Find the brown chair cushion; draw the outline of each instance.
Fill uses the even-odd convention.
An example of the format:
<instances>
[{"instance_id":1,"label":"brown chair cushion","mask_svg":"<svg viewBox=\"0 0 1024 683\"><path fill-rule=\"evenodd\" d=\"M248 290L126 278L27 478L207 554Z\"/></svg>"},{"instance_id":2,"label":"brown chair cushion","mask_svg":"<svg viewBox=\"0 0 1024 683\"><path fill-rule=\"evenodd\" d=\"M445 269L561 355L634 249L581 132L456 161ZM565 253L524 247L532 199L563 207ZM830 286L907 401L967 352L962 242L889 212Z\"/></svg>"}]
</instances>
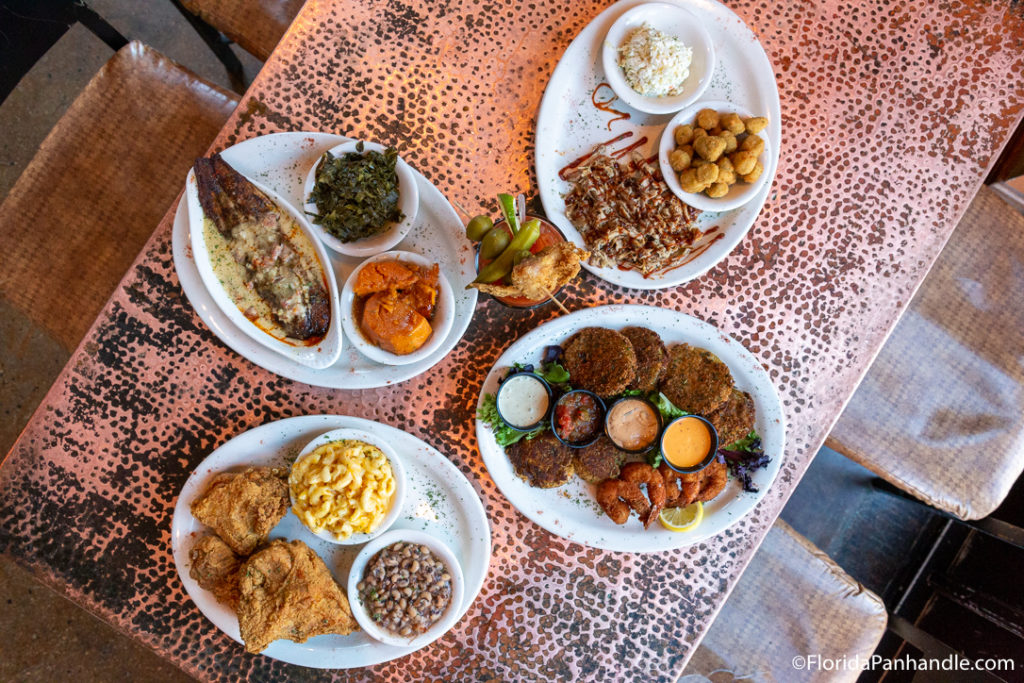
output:
<instances>
[{"instance_id":1,"label":"brown chair cushion","mask_svg":"<svg viewBox=\"0 0 1024 683\"><path fill-rule=\"evenodd\" d=\"M926 279L831 432L826 444L933 506L965 519L986 517L999 506L1024 469L1024 357L1024 217L989 188L983 187L968 209Z\"/></svg>"},{"instance_id":2,"label":"brown chair cushion","mask_svg":"<svg viewBox=\"0 0 1024 683\"><path fill-rule=\"evenodd\" d=\"M860 670L796 670L793 665L794 657L816 654L828 659L864 662L870 658L885 632L888 612L880 599L848 575L826 555L779 519L769 532L679 679L683 683L712 680L716 681L856 681Z\"/></svg>"},{"instance_id":3,"label":"brown chair cushion","mask_svg":"<svg viewBox=\"0 0 1024 683\"><path fill-rule=\"evenodd\" d=\"M267 59L306 0L182 0L182 4L191 12L215 28L262 61Z\"/></svg>"},{"instance_id":4,"label":"brown chair cushion","mask_svg":"<svg viewBox=\"0 0 1024 683\"><path fill-rule=\"evenodd\" d=\"M238 102L236 96L206 82L143 44L134 41L114 55L80 94L43 143L0 207L0 252L4 261L0 274L0 294L69 349L74 349L181 189L194 158L203 155Z\"/></svg>"}]
</instances>

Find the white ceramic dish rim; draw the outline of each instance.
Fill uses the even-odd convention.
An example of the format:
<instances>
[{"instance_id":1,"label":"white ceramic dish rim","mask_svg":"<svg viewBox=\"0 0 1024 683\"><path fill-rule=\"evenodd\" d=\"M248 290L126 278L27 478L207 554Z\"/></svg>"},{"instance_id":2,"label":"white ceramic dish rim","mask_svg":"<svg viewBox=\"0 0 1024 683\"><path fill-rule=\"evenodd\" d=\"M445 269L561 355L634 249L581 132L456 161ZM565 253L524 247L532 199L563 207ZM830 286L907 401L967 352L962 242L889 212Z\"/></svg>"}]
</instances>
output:
<instances>
[{"instance_id":1,"label":"white ceramic dish rim","mask_svg":"<svg viewBox=\"0 0 1024 683\"><path fill-rule=\"evenodd\" d=\"M250 182L295 221L312 246L326 277L331 307L331 319L326 336L316 346L302 347L288 344L263 331L243 315L224 289L213 269L204 234L204 214L199 200L197 183L194 168L189 171L186 180L186 195L189 208L190 223L189 228L190 241L197 270L204 285L215 303L234 325L249 337L263 346L303 365L316 369L328 367L338 360L343 348L337 280L328 255L306 220L291 204L271 189L247 177Z\"/></svg>"},{"instance_id":2,"label":"white ceramic dish rim","mask_svg":"<svg viewBox=\"0 0 1024 683\"><path fill-rule=\"evenodd\" d=\"M618 15L642 3L642 0L620 0L596 16L573 40L559 61L546 86L537 117L535 167L540 198L549 220L559 228L568 240L581 247L585 244L581 235L566 217L562 193L568 190L568 184L557 179L557 171L578 155L588 152L604 133L603 126L595 126L590 134L579 133L574 113L588 96L574 88L573 83L597 81L604 74L600 64L600 41ZM781 144L781 107L773 68L763 47L749 28L736 13L715 0L666 0L672 4L684 7L706 20L707 27L720 27L710 31L713 41L725 40L737 46L747 71L746 82L758 84L757 90L744 99L767 112L769 124L764 136L771 140L776 158ZM636 272L582 263L583 267L606 281L623 287L646 290L674 287L700 277L729 255L749 231L772 191L772 183L778 159L772 164L772 176L755 199L739 209L740 216L719 216L717 222L724 218L727 222L719 238L694 260L660 275L647 278ZM659 130L645 133L653 139L653 153L657 151L659 132L663 124L640 121L641 127L649 129L657 126ZM716 55L716 70L723 65L722 54ZM709 89L717 90L713 82Z\"/></svg>"},{"instance_id":3,"label":"white ceramic dish rim","mask_svg":"<svg viewBox=\"0 0 1024 683\"><path fill-rule=\"evenodd\" d=\"M340 545L355 545L368 542L386 533L399 517L404 502L406 490L406 478L401 459L390 445L383 439L368 431L348 428L340 428L320 435L310 441L297 457L293 467L318 448L326 444L344 440L355 440L364 442L376 447L384 453L392 468L395 487L388 512L377 528L369 533L354 534L347 538L341 540L327 530L316 532L307 528L312 533L323 540ZM289 485L289 493L293 509L295 505L294 495Z\"/></svg>"},{"instance_id":4,"label":"white ceramic dish rim","mask_svg":"<svg viewBox=\"0 0 1024 683\"><path fill-rule=\"evenodd\" d=\"M553 489L533 489L516 475L503 449L497 444L490 428L477 418L476 425L478 447L488 472L505 498L524 515L549 532L585 546L630 553L663 552L694 545L724 531L752 512L771 487L780 469L785 452L785 416L781 402L768 373L757 359L735 339L701 320L674 310L641 305L605 305L581 310L551 320L529 332L506 349L491 368L480 390L479 411L485 393L495 393L500 376L515 362L532 362L546 345L557 344L582 327L593 325L618 329L627 325L642 325L663 334L665 344L688 342L708 349L728 364L739 389L752 393L757 405L757 424L766 452L772 457L768 466L753 473L752 478L760 492L748 493L732 478L723 493L705 505L705 516L701 526L689 532L671 532L656 524L645 531L635 518L620 527L599 512L590 487L574 477L569 484ZM573 497L578 490L585 496L585 505ZM596 511L592 519L588 509Z\"/></svg>"},{"instance_id":5,"label":"white ceramic dish rim","mask_svg":"<svg viewBox=\"0 0 1024 683\"><path fill-rule=\"evenodd\" d=\"M709 86L716 62L715 51L711 38L699 17L680 6L661 2L643 3L627 11L614 22L604 38L602 49L602 63L609 85L618 97L631 107L643 112L655 114L667 114L680 110L698 99ZM649 23L653 28L678 38L693 51L691 66L683 91L677 95L656 97L643 95L635 91L626 81L624 72L618 63L618 52L628 32L644 23ZM683 19L689 32L684 36L671 29ZM665 19L674 13L676 20ZM694 68L698 63L702 68ZM654 11L655 17L649 16Z\"/></svg>"},{"instance_id":6,"label":"white ceramic dish rim","mask_svg":"<svg viewBox=\"0 0 1024 683\"><path fill-rule=\"evenodd\" d=\"M374 345L366 339L358 328L353 313L355 279L364 267L372 263L385 260L404 260L420 266L430 267L434 264L428 259L416 253L395 250L376 255L365 260L350 274L343 287L340 299L341 303L343 328L350 342L365 356L371 360L388 365L405 365L414 363L427 357L437 350L447 337L454 321L454 295L445 275L439 271L439 292L434 318L431 322L433 332L422 347L409 354L403 355L394 354Z\"/></svg>"},{"instance_id":7,"label":"white ceramic dish rim","mask_svg":"<svg viewBox=\"0 0 1024 683\"><path fill-rule=\"evenodd\" d=\"M251 453L265 447L279 454L285 443L300 434L310 436L328 429L346 427L378 431L418 455L413 459L422 472L430 475L457 496L463 513L458 524L452 524L452 532L469 531L454 538L466 539L459 551L464 559L462 566L466 589L458 617L465 615L480 592L488 572L491 553L490 526L483 505L474 487L451 461L436 449L417 438L396 428L360 418L336 415L309 415L289 418L255 427L235 436L217 448L197 465L181 489L173 513L171 529L171 545L174 563L178 576L191 600L215 627L241 645L237 616L190 577L188 551L196 533L204 527L192 517L189 506L211 475L223 471L238 471L253 464L272 464L273 460L265 457L254 463ZM393 660L414 652L416 648L399 648L382 644L366 635L364 642L351 645L329 645L323 641L351 640L354 636L320 636L302 644L286 641L275 641L263 652L264 656L294 664L317 668L358 668ZM293 518L293 527L301 534L309 534L301 522ZM352 553L347 547L324 544L329 547ZM281 537L272 531L271 538Z\"/></svg>"},{"instance_id":8,"label":"white ceramic dish rim","mask_svg":"<svg viewBox=\"0 0 1024 683\"><path fill-rule=\"evenodd\" d=\"M413 530L395 530L382 535L366 545L358 554L350 569L347 592L353 614L360 626L372 637L386 644L404 647L422 647L436 640L453 627L460 617L455 606L463 603L465 584L461 566L454 554L447 545L429 533ZM452 586L451 600L447 608L440 618L423 633L411 639L389 634L382 629L371 619L363 607L357 586L371 557L382 549L399 541L425 545L441 558L449 570Z\"/></svg>"},{"instance_id":9,"label":"white ceramic dish rim","mask_svg":"<svg viewBox=\"0 0 1024 683\"><path fill-rule=\"evenodd\" d=\"M676 114L665 127L659 145L659 163L664 179L674 194L687 204L700 210L721 212L738 208L755 198L774 171L773 166L775 158L772 152L771 141L765 136L758 134L764 142L764 150L758 158L763 167L760 177L753 183L737 182L723 198L712 198L702 193L688 193L683 191L676 172L672 168L669 162L669 155L675 149L674 129L681 125L692 124L698 112L707 107L723 113L736 113L745 118L755 116L749 109L723 100L707 100L695 102Z\"/></svg>"},{"instance_id":10,"label":"white ceramic dish rim","mask_svg":"<svg viewBox=\"0 0 1024 683\"><path fill-rule=\"evenodd\" d=\"M475 312L479 293L474 289L460 291L457 297L453 328L439 350L432 356L417 363L404 366L386 366L369 361L353 347L332 366L322 369L309 368L267 349L243 333L213 301L198 273L191 247L187 196L183 193L179 200L172 227L172 256L180 284L190 304L204 324L228 347L250 362L280 376L310 385L351 390L395 385L423 373L444 359L462 338ZM243 141L222 151L222 155L231 163L240 165L249 172L277 174L273 187L300 205L302 177L292 176L292 168L306 168L310 161L295 162L334 146L346 138L334 134L307 131L268 134ZM413 168L422 204L417 221L429 220L442 234L440 251L427 253L446 254L438 260L461 281L471 281L476 274L472 264L472 251L467 245L465 252L456 246L465 241L462 221L439 189ZM418 231L410 231L409 239L422 243ZM338 255L332 258L332 264L338 259L349 258ZM343 271L335 264L336 277Z\"/></svg>"},{"instance_id":11,"label":"white ceramic dish rim","mask_svg":"<svg viewBox=\"0 0 1024 683\"><path fill-rule=\"evenodd\" d=\"M344 242L328 232L310 217L308 221L314 232L326 246L342 254L357 257L371 256L391 249L404 239L411 229L418 213L419 200L417 185L411 167L399 156L396 161L396 174L398 178L399 208L404 215L403 220L394 224L386 231L377 235L352 242ZM371 151L382 153L386 152L386 147L376 142L351 140L328 150L334 156L340 156L345 153L356 152L361 141L364 146L363 153ZM316 170L323 156L322 154L308 171L303 189L303 208L307 213L314 214L318 211L316 205L308 200L315 184Z\"/></svg>"}]
</instances>

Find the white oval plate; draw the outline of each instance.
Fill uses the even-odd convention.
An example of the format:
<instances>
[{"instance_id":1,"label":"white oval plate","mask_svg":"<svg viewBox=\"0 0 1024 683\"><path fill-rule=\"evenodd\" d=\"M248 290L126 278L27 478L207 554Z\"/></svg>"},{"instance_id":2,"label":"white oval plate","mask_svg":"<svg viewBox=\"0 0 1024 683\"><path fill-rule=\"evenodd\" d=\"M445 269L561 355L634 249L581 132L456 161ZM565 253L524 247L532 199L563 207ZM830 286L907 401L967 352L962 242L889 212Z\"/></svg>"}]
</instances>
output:
<instances>
[{"instance_id":1,"label":"white oval plate","mask_svg":"<svg viewBox=\"0 0 1024 683\"><path fill-rule=\"evenodd\" d=\"M429 357L409 365L391 366L377 363L360 354L353 344L347 343L338 361L326 368L315 369L304 366L267 349L244 334L216 305L199 276L189 243L189 212L185 197L179 202L172 233L173 258L182 288L201 319L226 345L255 364L281 376L312 385L348 389L358 389L391 385L418 375L442 360L461 339L474 314L478 291L461 287L475 278L475 255L471 243L465 238L463 223L440 191L416 171L420 204L414 227L399 246L401 250L417 253L437 263L454 289L455 316L452 328L441 347ZM326 150L346 141L344 137L330 134L297 132L272 134L251 139L222 151L222 157L238 171L275 191L294 206L301 206L304 175L312 163ZM338 281L342 283L362 259L331 253L329 257Z\"/></svg>"},{"instance_id":2,"label":"white oval plate","mask_svg":"<svg viewBox=\"0 0 1024 683\"><path fill-rule=\"evenodd\" d=\"M398 178L399 208L405 217L383 233L351 242L344 242L328 232L310 217L310 225L326 246L339 253L357 257L368 257L391 249L404 239L414 224L419 204L418 191L412 169L406 162L399 157L396 164L396 174ZM309 169L303 188L303 208L309 214L317 214L317 206L308 200L315 184L315 173L320 156ZM356 152L358 141L351 141L327 150L336 157L349 152ZM383 154L387 150L384 146L371 142L364 142L364 152L375 151Z\"/></svg>"},{"instance_id":3,"label":"white oval plate","mask_svg":"<svg viewBox=\"0 0 1024 683\"><path fill-rule=\"evenodd\" d=\"M771 460L768 466L755 472L752 478L759 493L745 493L738 482L731 479L724 491L712 501L704 504L704 520L695 530L688 532L670 532L656 522L646 531L634 516L624 525L617 525L604 515L595 498L595 487L574 476L568 484L552 489L533 488L516 475L503 448L497 444L490 428L477 419L476 430L480 452L488 471L501 491L519 511L549 532L583 545L608 550L637 553L666 551L695 544L721 532L750 512L770 488L781 466L785 429L782 405L767 373L754 356L733 338L700 320L673 310L637 305L612 305L585 309L549 321L519 339L501 355L485 379L480 395L496 393L499 378L515 363L539 363L545 345L560 345L577 330L591 325L616 329L637 325L647 327L659 333L666 344L687 343L710 350L729 366L737 387L751 394L756 406L756 428Z\"/></svg>"},{"instance_id":4,"label":"white oval plate","mask_svg":"<svg viewBox=\"0 0 1024 683\"><path fill-rule=\"evenodd\" d=\"M765 149L758 158L763 167L762 175L753 183L738 182L729 188L729 192L724 197L712 198L703 193L688 193L683 191L679 181L678 174L673 171L669 162L669 155L675 148L674 130L680 125L693 124L698 112L706 107L724 113L736 113L745 118L755 115L745 108L725 101L703 100L692 104L674 116L665 127L659 143L659 162L663 176L673 193L683 201L696 208L707 211L726 211L737 208L754 199L774 172L772 165L777 157L773 154L770 141L765 138Z\"/></svg>"},{"instance_id":5,"label":"white oval plate","mask_svg":"<svg viewBox=\"0 0 1024 683\"><path fill-rule=\"evenodd\" d=\"M597 16L570 44L551 77L539 108L536 141L536 167L538 189L547 217L561 229L567 238L583 248L582 237L565 215L564 195L571 187L558 177L559 170L600 144L630 130L633 136L612 147L617 150L645 136L648 142L639 149L649 158L657 154L661 133L671 116L640 113L617 99L611 106L631 114L631 119L606 126L612 115L595 109L590 98L597 84L607 81L601 63L601 53L605 36L613 23L625 12L644 3L640 0L621 0ZM769 117L769 126L763 134L774 153L772 174L776 168L781 135L780 101L772 67L757 38L737 15L714 0L668 0L700 18L711 37L716 57L716 68L703 98L726 100ZM702 275L732 251L750 229L771 191L771 176L759 193L743 207L724 213L705 213L697 220L701 230L719 229L696 244L694 252L710 242L706 249L690 261L666 272L645 279L639 272L583 264L591 272L613 284L640 289L656 289L676 286ZM601 99L607 99L610 90L601 88Z\"/></svg>"},{"instance_id":6,"label":"white oval plate","mask_svg":"<svg viewBox=\"0 0 1024 683\"><path fill-rule=\"evenodd\" d=\"M403 260L428 268L434 263L417 254L400 251L390 251L369 258L352 271L345 283L340 297L342 312L342 325L348 339L359 351L372 360L387 365L402 365L414 363L434 353L447 337L454 318L454 293L443 273L439 273L439 290L433 319L431 323L434 331L421 348L407 355L394 354L372 343L362 335L352 313L355 297L353 290L355 278L360 270L369 263L384 260Z\"/></svg>"},{"instance_id":7,"label":"white oval plate","mask_svg":"<svg viewBox=\"0 0 1024 683\"><path fill-rule=\"evenodd\" d=\"M342 351L341 314L338 283L326 251L305 218L272 190L248 179L276 205L292 219L312 245L325 276L331 308L331 318L327 334L316 346L298 346L286 343L261 329L244 315L221 284L214 270L206 244L204 229L204 216L199 198L195 171L191 168L186 179L186 196L188 201L189 213L190 242L196 267L208 293L228 319L241 331L259 344L296 362L315 369L327 367L336 362Z\"/></svg>"},{"instance_id":8,"label":"white oval plate","mask_svg":"<svg viewBox=\"0 0 1024 683\"><path fill-rule=\"evenodd\" d=\"M680 6L661 2L655 2L637 6L621 15L614 23L606 35L602 51L602 63L608 82L617 95L634 109L653 114L665 114L678 111L695 101L707 88L714 70L715 56L710 37L698 18ZM692 62L682 90L678 95L656 97L643 95L632 89L626 80L624 71L618 64L619 51L630 32L644 24L680 40L692 50Z\"/></svg>"},{"instance_id":9,"label":"white oval plate","mask_svg":"<svg viewBox=\"0 0 1024 683\"><path fill-rule=\"evenodd\" d=\"M392 528L424 530L443 541L456 554L464 573L465 591L458 618L464 615L480 591L488 569L491 551L490 533L485 511L471 484L445 456L417 438L392 427L354 417L322 415L296 417L267 424L238 435L214 451L194 470L179 494L172 521L171 540L176 570L189 596L206 617L223 632L241 644L237 616L189 577L189 552L195 539L207 531L188 510L193 499L203 492L212 474L224 471L241 471L247 466L286 466L312 438L333 429L350 428L374 433L388 439L403 460L409 485L401 516ZM274 641L262 654L288 663L317 668L358 668L392 660L419 649L386 645L361 632L348 635L322 635L301 644L285 640ZM341 546L316 538L290 510L269 536L273 539L301 539L323 559L341 587L346 587L349 568L362 546Z\"/></svg>"}]
</instances>

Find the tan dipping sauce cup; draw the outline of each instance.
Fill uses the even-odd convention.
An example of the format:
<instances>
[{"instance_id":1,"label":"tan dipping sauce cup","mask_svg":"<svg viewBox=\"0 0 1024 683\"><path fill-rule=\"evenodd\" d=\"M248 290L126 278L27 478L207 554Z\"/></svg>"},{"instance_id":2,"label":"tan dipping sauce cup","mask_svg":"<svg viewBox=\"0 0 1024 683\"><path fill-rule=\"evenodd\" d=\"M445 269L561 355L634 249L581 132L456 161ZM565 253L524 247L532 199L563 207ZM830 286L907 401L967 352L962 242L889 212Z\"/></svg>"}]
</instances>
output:
<instances>
[{"instance_id":1,"label":"tan dipping sauce cup","mask_svg":"<svg viewBox=\"0 0 1024 683\"><path fill-rule=\"evenodd\" d=\"M661 450L664 461L671 469L681 473L691 473L699 471L708 466L713 461L718 449L718 437L716 428L705 418L695 415L687 415L675 419L666 427L661 437Z\"/></svg>"}]
</instances>

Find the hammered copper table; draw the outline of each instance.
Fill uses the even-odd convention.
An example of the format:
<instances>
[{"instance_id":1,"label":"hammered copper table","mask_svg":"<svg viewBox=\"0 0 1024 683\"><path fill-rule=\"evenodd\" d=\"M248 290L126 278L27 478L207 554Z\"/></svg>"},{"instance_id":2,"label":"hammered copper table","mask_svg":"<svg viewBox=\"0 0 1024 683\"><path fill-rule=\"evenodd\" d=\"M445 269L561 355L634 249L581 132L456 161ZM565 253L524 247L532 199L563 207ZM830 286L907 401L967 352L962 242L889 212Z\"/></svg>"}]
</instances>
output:
<instances>
[{"instance_id":1,"label":"hammered copper table","mask_svg":"<svg viewBox=\"0 0 1024 683\"><path fill-rule=\"evenodd\" d=\"M707 275L676 289L648 292L619 289L587 275L565 296L573 308L604 302L636 302L681 309L734 335L764 362L784 401L789 433L781 473L755 513L711 541L678 552L636 556L588 549L552 536L521 516L496 489L477 453L471 412L483 377L504 346L558 312L553 307L517 312L483 299L463 342L430 372L392 388L364 392L317 389L274 376L231 352L200 322L181 292L171 260L169 212L0 469L0 547L47 583L200 678L315 678L322 673L250 655L209 623L186 596L174 569L168 540L175 495L191 471L212 449L246 429L287 416L326 412L362 416L402 428L438 447L469 477L484 501L492 525L494 554L485 587L464 619L439 642L406 658L368 669L334 672L337 679L424 678L440 680L621 679L674 680L785 502L1024 111L1024 6L1010 1L789 3L749 0L729 3L760 38L776 70L782 105L784 141L775 189L753 229L734 252ZM403 156L469 214L484 210L498 191L532 188L534 116L547 79L567 44L606 3L541 0L523 3L310 0L216 141L218 149L253 136L285 130L321 130L395 143Z\"/></svg>"}]
</instances>

